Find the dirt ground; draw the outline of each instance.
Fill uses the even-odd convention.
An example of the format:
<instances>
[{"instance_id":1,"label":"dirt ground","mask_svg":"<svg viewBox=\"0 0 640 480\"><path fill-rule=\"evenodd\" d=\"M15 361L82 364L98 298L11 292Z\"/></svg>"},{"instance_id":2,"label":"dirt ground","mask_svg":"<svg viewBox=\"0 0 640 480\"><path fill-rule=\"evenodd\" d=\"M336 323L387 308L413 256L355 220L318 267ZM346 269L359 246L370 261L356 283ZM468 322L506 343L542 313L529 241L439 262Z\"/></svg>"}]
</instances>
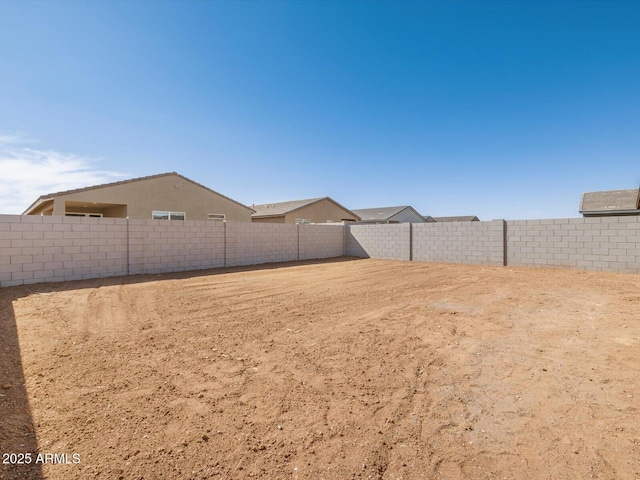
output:
<instances>
[{"instance_id":1,"label":"dirt ground","mask_svg":"<svg viewBox=\"0 0 640 480\"><path fill-rule=\"evenodd\" d=\"M290 479L640 479L640 276L555 270L342 259L333 261L28 286L0 290L2 339L0 355L0 447L3 453L41 453L40 463L1 466L1 479L236 479L247 478ZM67 453L54 460L44 454Z\"/></svg>"}]
</instances>

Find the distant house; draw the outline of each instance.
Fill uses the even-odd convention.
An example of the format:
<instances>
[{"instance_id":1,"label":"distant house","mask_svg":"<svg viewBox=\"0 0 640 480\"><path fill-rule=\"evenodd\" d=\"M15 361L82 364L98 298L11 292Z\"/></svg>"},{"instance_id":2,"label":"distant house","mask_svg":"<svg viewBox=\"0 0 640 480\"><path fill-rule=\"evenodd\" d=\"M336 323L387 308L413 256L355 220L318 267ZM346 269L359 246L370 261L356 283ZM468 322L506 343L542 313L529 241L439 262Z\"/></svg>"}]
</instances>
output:
<instances>
[{"instance_id":1,"label":"distant house","mask_svg":"<svg viewBox=\"0 0 640 480\"><path fill-rule=\"evenodd\" d=\"M317 223L330 223L353 222L359 220L358 216L329 197L316 198L273 203L252 206L254 212L251 218L252 222L273 223L296 223L300 224Z\"/></svg>"},{"instance_id":2,"label":"distant house","mask_svg":"<svg viewBox=\"0 0 640 480\"><path fill-rule=\"evenodd\" d=\"M443 222L462 222L479 221L479 218L476 216L446 216L444 217L432 217L434 221L438 223Z\"/></svg>"},{"instance_id":3,"label":"distant house","mask_svg":"<svg viewBox=\"0 0 640 480\"><path fill-rule=\"evenodd\" d=\"M351 210L361 218L360 223L382 224L409 223L425 223L427 220L414 209L410 206L398 206L394 207L383 207Z\"/></svg>"},{"instance_id":4,"label":"distant house","mask_svg":"<svg viewBox=\"0 0 640 480\"><path fill-rule=\"evenodd\" d=\"M636 188L634 189L588 192L582 194L579 212L585 217L604 216L640 215L640 189Z\"/></svg>"},{"instance_id":5,"label":"distant house","mask_svg":"<svg viewBox=\"0 0 640 480\"><path fill-rule=\"evenodd\" d=\"M22 214L27 215L50 215L92 217L108 217L146 219L202 220L216 220L251 221L252 209L217 192L174 172L167 173L42 195Z\"/></svg>"}]
</instances>

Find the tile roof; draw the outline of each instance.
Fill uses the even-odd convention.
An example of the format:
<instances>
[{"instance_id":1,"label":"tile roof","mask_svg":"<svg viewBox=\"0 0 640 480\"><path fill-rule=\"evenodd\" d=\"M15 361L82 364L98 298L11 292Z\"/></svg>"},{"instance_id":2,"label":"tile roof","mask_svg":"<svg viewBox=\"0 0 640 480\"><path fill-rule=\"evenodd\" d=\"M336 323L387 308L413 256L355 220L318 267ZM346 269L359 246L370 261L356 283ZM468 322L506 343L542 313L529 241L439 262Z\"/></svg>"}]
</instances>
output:
<instances>
[{"instance_id":1,"label":"tile roof","mask_svg":"<svg viewBox=\"0 0 640 480\"><path fill-rule=\"evenodd\" d=\"M639 195L639 188L634 189L616 190L592 192L583 193L580 206L580 213L599 212L609 212L634 210L638 209Z\"/></svg>"},{"instance_id":2,"label":"tile roof","mask_svg":"<svg viewBox=\"0 0 640 480\"><path fill-rule=\"evenodd\" d=\"M385 207L362 209L355 209L351 211L360 217L362 221L386 221L393 216L406 209L412 207L406 206L397 206L393 207Z\"/></svg>"},{"instance_id":3,"label":"tile roof","mask_svg":"<svg viewBox=\"0 0 640 480\"><path fill-rule=\"evenodd\" d=\"M433 217L436 223L437 222L441 222L472 221L479 221L479 218L476 216L471 216L453 216L437 217Z\"/></svg>"}]
</instances>

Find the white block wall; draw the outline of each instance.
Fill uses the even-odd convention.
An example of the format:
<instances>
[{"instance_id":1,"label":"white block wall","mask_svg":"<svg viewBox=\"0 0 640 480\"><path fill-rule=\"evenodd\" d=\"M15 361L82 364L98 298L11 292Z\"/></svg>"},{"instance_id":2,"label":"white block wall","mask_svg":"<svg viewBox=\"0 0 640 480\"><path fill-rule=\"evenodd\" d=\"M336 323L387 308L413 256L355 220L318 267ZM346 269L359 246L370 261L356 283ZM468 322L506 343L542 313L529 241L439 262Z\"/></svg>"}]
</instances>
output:
<instances>
[{"instance_id":1,"label":"white block wall","mask_svg":"<svg viewBox=\"0 0 640 480\"><path fill-rule=\"evenodd\" d=\"M417 261L493 265L504 265L504 223L501 219L492 221L474 222L451 222L412 224L412 235L413 243L412 252L413 260Z\"/></svg>"},{"instance_id":2,"label":"white block wall","mask_svg":"<svg viewBox=\"0 0 640 480\"><path fill-rule=\"evenodd\" d=\"M606 217L507 221L507 260L509 265L520 266L537 266L631 273L640 273L640 216L625 216L621 217Z\"/></svg>"},{"instance_id":3,"label":"white block wall","mask_svg":"<svg viewBox=\"0 0 640 480\"><path fill-rule=\"evenodd\" d=\"M224 234L225 224L221 222L206 221L150 220L130 219L129 224L129 274L150 274L193 270L223 267L225 262L224 255Z\"/></svg>"},{"instance_id":4,"label":"white block wall","mask_svg":"<svg viewBox=\"0 0 640 480\"><path fill-rule=\"evenodd\" d=\"M399 260L410 260L411 255L410 234L411 224L405 223L401 224L396 224L350 225L346 226L347 230L346 254L352 256Z\"/></svg>"},{"instance_id":5,"label":"white block wall","mask_svg":"<svg viewBox=\"0 0 640 480\"><path fill-rule=\"evenodd\" d=\"M90 218L0 215L0 287L42 282L74 280L103 277L127 274L127 242L126 219L98 219Z\"/></svg>"},{"instance_id":6,"label":"white block wall","mask_svg":"<svg viewBox=\"0 0 640 480\"><path fill-rule=\"evenodd\" d=\"M345 230L343 225L303 225L298 225L299 231L299 260L336 257L344 255Z\"/></svg>"},{"instance_id":7,"label":"white block wall","mask_svg":"<svg viewBox=\"0 0 640 480\"><path fill-rule=\"evenodd\" d=\"M226 222L226 266L252 265L272 262L295 261L298 257L298 235L297 224L280 224L237 222Z\"/></svg>"}]
</instances>

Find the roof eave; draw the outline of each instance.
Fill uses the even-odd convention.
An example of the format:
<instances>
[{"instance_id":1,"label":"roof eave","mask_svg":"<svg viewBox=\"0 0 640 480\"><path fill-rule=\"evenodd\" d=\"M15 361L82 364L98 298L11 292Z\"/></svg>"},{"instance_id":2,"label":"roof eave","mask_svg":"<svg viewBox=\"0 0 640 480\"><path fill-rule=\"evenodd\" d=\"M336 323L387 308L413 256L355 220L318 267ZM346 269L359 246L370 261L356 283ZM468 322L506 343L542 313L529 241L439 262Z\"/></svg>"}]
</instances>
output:
<instances>
[{"instance_id":1,"label":"roof eave","mask_svg":"<svg viewBox=\"0 0 640 480\"><path fill-rule=\"evenodd\" d=\"M253 214L252 213L251 218L274 218L283 217L287 214Z\"/></svg>"},{"instance_id":2,"label":"roof eave","mask_svg":"<svg viewBox=\"0 0 640 480\"><path fill-rule=\"evenodd\" d=\"M54 198L47 196L40 196L37 200L30 205L22 214L23 215L28 215L39 206L46 201L54 200L52 199Z\"/></svg>"},{"instance_id":3,"label":"roof eave","mask_svg":"<svg viewBox=\"0 0 640 480\"><path fill-rule=\"evenodd\" d=\"M588 211L580 210L579 213L585 216L593 216L616 215L640 215L640 209L625 209L623 210L608 210L592 211Z\"/></svg>"}]
</instances>

